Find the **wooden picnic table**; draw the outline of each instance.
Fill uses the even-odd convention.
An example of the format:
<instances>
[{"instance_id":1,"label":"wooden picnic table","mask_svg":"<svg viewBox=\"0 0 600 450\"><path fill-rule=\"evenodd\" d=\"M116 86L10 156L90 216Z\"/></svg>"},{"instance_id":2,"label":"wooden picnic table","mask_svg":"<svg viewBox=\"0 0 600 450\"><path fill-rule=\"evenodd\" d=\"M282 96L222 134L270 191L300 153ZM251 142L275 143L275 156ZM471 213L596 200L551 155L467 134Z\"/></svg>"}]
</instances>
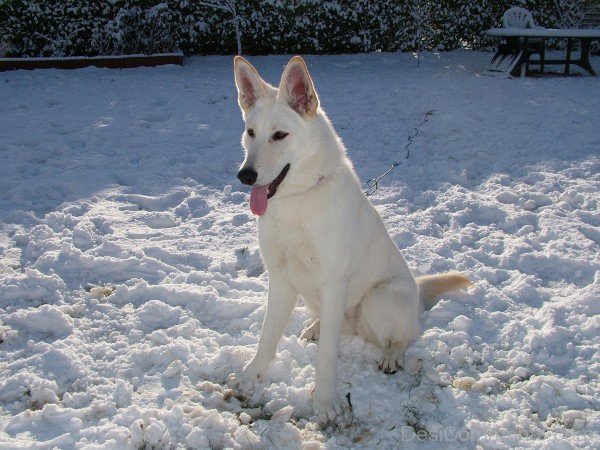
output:
<instances>
[{"instance_id":1,"label":"wooden picnic table","mask_svg":"<svg viewBox=\"0 0 600 450\"><path fill-rule=\"evenodd\" d=\"M597 73L591 65L589 59L590 45L593 40L600 39L600 29L562 29L540 28L493 28L486 31L486 35L495 37L516 38L521 38L523 55L520 62L521 66L521 76L525 75L527 65L565 65L565 75L569 75L571 65L576 65L587 71L590 75L597 76ZM545 60L543 62L529 59L530 54L529 50L530 39L542 39L544 40L552 38L567 39L567 51L565 59ZM578 39L580 43L580 55L578 59L572 59L573 40Z\"/></svg>"}]
</instances>

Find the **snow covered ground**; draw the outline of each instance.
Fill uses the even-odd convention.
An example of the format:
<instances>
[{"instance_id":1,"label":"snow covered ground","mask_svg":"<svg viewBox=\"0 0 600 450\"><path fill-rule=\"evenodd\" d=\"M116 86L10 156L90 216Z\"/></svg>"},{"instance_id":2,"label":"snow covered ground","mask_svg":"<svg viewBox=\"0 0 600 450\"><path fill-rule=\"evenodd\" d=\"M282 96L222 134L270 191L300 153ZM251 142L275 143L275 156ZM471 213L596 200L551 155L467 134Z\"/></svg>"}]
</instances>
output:
<instances>
[{"instance_id":1,"label":"snow covered ground","mask_svg":"<svg viewBox=\"0 0 600 450\"><path fill-rule=\"evenodd\" d=\"M359 339L344 337L340 359L339 394L349 394L355 418L350 426L321 429L309 419L317 345L297 338L309 313L299 305L265 380L243 396L226 388L226 376L240 369L256 350L268 282L258 252L254 221L248 206L248 191L236 181L242 128L229 57L192 58L182 67L0 73L0 448L276 448L475 448L600 448L600 213L600 82L592 77L507 79L480 76L491 54L457 52L425 55L420 69L410 53L307 57L323 105L346 144L362 181L382 173L393 160L403 159L406 137L427 110L435 111L411 147L411 158L395 171L372 199L412 269L418 274L460 269L476 282L472 291L448 296L422 317L426 332L407 354L407 370L388 376L376 370L377 351ZM250 58L269 81L278 82L286 56Z\"/></svg>"}]
</instances>

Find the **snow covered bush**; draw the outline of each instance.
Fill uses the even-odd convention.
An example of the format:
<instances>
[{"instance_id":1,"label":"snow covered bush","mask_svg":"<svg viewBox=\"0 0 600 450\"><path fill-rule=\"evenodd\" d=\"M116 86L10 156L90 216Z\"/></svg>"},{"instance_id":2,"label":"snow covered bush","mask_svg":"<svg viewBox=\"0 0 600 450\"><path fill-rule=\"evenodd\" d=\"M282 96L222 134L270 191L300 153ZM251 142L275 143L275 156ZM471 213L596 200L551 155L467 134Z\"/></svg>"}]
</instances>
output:
<instances>
[{"instance_id":1,"label":"snow covered bush","mask_svg":"<svg viewBox=\"0 0 600 450\"><path fill-rule=\"evenodd\" d=\"M66 56L80 53L87 54L84 50L88 47L92 30L95 23L102 20L103 9L100 2L92 2L84 0L56 1L9 0L0 5L0 40L7 43L12 47L8 55L21 56Z\"/></svg>"},{"instance_id":2,"label":"snow covered bush","mask_svg":"<svg viewBox=\"0 0 600 450\"><path fill-rule=\"evenodd\" d=\"M436 2L421 0L398 1L394 0L211 0L199 1L177 0L65 0L9 0L0 4L0 42L7 43L9 56L51 56L169 52L178 49L188 54L229 54L242 51L251 54L282 53L340 53L381 51L450 50L458 48L480 48L486 46L483 32L490 27L501 25L502 13L511 6L520 5L530 10L539 25L554 27L577 26L585 9L594 0L503 0L496 2L489 0L443 0ZM419 5L429 11L428 18L419 26L412 13Z\"/></svg>"},{"instance_id":3,"label":"snow covered bush","mask_svg":"<svg viewBox=\"0 0 600 450\"><path fill-rule=\"evenodd\" d=\"M94 53L103 55L144 54L166 53L176 51L179 43L173 32L173 15L165 2L145 8L141 5L120 8L114 17L103 24L98 24L93 30L91 40L91 47Z\"/></svg>"},{"instance_id":4,"label":"snow covered bush","mask_svg":"<svg viewBox=\"0 0 600 450\"><path fill-rule=\"evenodd\" d=\"M0 45L0 57L5 57L8 53L9 52L11 47L8 43L4 42L1 42Z\"/></svg>"},{"instance_id":5,"label":"snow covered bush","mask_svg":"<svg viewBox=\"0 0 600 450\"><path fill-rule=\"evenodd\" d=\"M130 53L152 53L173 51L178 47L178 41L173 29L175 21L167 4L149 0L127 1L117 0L107 1L73 0L63 1L10 0L0 5L0 40L9 43L11 47L9 54L21 56L43 56L108 55Z\"/></svg>"}]
</instances>

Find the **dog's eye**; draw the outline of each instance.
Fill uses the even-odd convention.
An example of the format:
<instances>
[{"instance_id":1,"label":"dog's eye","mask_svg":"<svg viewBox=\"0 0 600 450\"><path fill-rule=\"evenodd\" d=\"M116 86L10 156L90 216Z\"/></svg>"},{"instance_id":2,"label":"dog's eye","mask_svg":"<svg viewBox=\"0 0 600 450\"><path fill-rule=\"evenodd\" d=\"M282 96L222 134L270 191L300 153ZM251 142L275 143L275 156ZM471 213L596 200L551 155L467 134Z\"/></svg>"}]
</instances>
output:
<instances>
[{"instance_id":1,"label":"dog's eye","mask_svg":"<svg viewBox=\"0 0 600 450\"><path fill-rule=\"evenodd\" d=\"M289 133L284 132L280 131L278 131L273 134L272 139L275 141L279 141L285 139L288 135Z\"/></svg>"},{"instance_id":2,"label":"dog's eye","mask_svg":"<svg viewBox=\"0 0 600 450\"><path fill-rule=\"evenodd\" d=\"M247 132L250 137L253 138L255 137L255 134L253 129L248 129Z\"/></svg>"}]
</instances>

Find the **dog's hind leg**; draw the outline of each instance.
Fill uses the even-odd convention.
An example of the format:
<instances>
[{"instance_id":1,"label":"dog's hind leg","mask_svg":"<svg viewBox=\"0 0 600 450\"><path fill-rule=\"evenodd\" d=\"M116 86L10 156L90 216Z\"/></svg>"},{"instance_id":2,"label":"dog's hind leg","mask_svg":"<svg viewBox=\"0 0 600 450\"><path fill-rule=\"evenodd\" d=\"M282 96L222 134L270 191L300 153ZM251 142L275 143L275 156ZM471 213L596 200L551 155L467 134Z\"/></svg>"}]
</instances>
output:
<instances>
[{"instance_id":1,"label":"dog's hind leg","mask_svg":"<svg viewBox=\"0 0 600 450\"><path fill-rule=\"evenodd\" d=\"M315 341L319 339L320 324L319 315L319 309L320 302L318 298L306 296L302 296L302 299L305 305L310 311L311 317L304 322L304 328L301 333L299 337L310 341Z\"/></svg>"},{"instance_id":2,"label":"dog's hind leg","mask_svg":"<svg viewBox=\"0 0 600 450\"><path fill-rule=\"evenodd\" d=\"M320 324L320 320L317 318L310 318L305 323L306 326L300 334L300 338L308 340L315 341L319 339Z\"/></svg>"},{"instance_id":3,"label":"dog's hind leg","mask_svg":"<svg viewBox=\"0 0 600 450\"><path fill-rule=\"evenodd\" d=\"M378 368L386 373L393 373L402 367L404 353L408 345L418 338L421 333L419 318L420 307L418 290L415 285L408 283L401 283L393 280L376 286L370 290L362 301L358 317L357 331L364 339L379 346L383 352L383 359Z\"/></svg>"}]
</instances>

